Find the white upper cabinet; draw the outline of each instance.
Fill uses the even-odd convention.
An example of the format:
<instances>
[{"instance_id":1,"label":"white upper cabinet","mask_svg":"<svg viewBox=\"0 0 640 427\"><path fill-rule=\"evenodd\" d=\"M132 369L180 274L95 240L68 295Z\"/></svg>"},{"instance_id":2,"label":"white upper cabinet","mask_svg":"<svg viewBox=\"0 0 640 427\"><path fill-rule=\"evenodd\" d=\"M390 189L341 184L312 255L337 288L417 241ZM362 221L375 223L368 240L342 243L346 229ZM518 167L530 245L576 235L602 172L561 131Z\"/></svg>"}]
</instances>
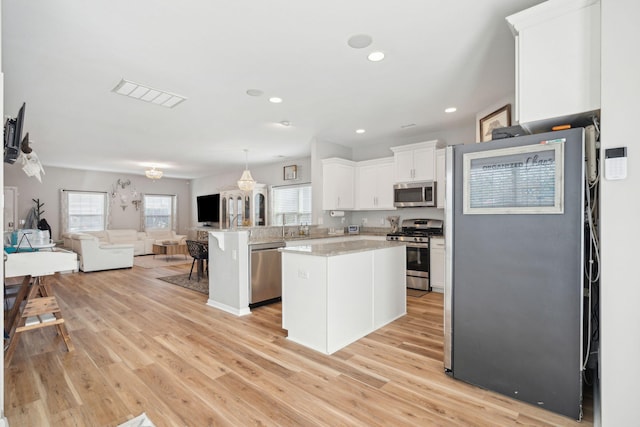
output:
<instances>
[{"instance_id":1,"label":"white upper cabinet","mask_svg":"<svg viewBox=\"0 0 640 427\"><path fill-rule=\"evenodd\" d=\"M355 205L355 162L339 158L330 158L322 160L323 168L323 191L322 206L323 210L349 210L354 209Z\"/></svg>"},{"instance_id":2,"label":"white upper cabinet","mask_svg":"<svg viewBox=\"0 0 640 427\"><path fill-rule=\"evenodd\" d=\"M446 187L445 178L445 149L437 149L436 152L436 207L443 209L445 208L445 192Z\"/></svg>"},{"instance_id":3,"label":"white upper cabinet","mask_svg":"<svg viewBox=\"0 0 640 427\"><path fill-rule=\"evenodd\" d=\"M385 158L358 162L356 169L356 193L357 201L356 208L363 210L392 210L396 209L393 204L394 164L394 157Z\"/></svg>"},{"instance_id":4,"label":"white upper cabinet","mask_svg":"<svg viewBox=\"0 0 640 427\"><path fill-rule=\"evenodd\" d=\"M435 181L435 152L437 140L401 146L391 147L391 149L394 153L394 175L396 183L424 181Z\"/></svg>"},{"instance_id":5,"label":"white upper cabinet","mask_svg":"<svg viewBox=\"0 0 640 427\"><path fill-rule=\"evenodd\" d=\"M516 118L523 127L535 130L559 124L570 123L593 114L592 112L600 108L600 0L572 0L570 1L547 1L506 18L515 36L516 52Z\"/></svg>"}]
</instances>

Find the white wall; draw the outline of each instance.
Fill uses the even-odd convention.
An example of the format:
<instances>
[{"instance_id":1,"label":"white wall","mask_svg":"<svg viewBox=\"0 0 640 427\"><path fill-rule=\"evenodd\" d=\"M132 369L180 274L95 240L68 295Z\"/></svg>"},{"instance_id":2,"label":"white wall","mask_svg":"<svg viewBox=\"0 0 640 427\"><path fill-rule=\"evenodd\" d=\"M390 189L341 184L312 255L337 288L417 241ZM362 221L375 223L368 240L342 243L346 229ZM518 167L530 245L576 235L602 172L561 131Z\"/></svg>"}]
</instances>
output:
<instances>
[{"instance_id":1,"label":"white wall","mask_svg":"<svg viewBox=\"0 0 640 427\"><path fill-rule=\"evenodd\" d=\"M127 174L89 171L44 166L45 173L42 177L42 184L35 177L28 177L22 170L18 163L11 165L4 163L4 185L18 187L18 218L23 219L27 216L29 209L36 205L31 199L40 199L40 203L44 203L42 217L46 219L52 229L52 239L58 239L61 231L60 206L60 190L103 191L110 192L118 179L129 180L139 193L177 195L178 207L178 233L186 235L191 217L191 207L190 180L181 179L163 178L157 181L153 181L143 176ZM130 202L124 211L118 203L112 206L112 215L110 228L142 229L141 214ZM124 190L130 190L131 185Z\"/></svg>"},{"instance_id":2,"label":"white wall","mask_svg":"<svg viewBox=\"0 0 640 427\"><path fill-rule=\"evenodd\" d=\"M310 183L312 179L311 164L311 157L295 159L285 159L266 165L253 166L249 163L249 169L252 176L257 183L266 184L270 186L275 186ZM244 168L239 168L237 171L211 175L206 177L191 180L191 217L189 218L191 227L197 226L197 212L196 197L201 195L214 194L226 189L237 188L237 181L240 177ZM292 165L297 165L298 178L295 180L284 180L283 167Z\"/></svg>"},{"instance_id":3,"label":"white wall","mask_svg":"<svg viewBox=\"0 0 640 427\"><path fill-rule=\"evenodd\" d=\"M640 280L637 275L638 251L634 249L640 239L640 203L638 199L640 184L640 148L636 118L640 116L640 59L635 48L631 48L640 38L640 28L637 23L640 12L640 1L601 0L602 30L602 149L626 146L628 151L628 177L624 180L614 181L602 180L601 229L602 266L600 307L601 345L601 420L603 426L624 426L639 425L636 390L640 374L640 311L637 306L640 299Z\"/></svg>"},{"instance_id":4,"label":"white wall","mask_svg":"<svg viewBox=\"0 0 640 427\"><path fill-rule=\"evenodd\" d=\"M4 426L8 424L4 416L4 394L5 390L4 383L4 369L0 369L0 426ZM0 117L4 117L3 110L4 112L4 76L2 72L3 69L0 65ZM2 44L1 41L1 26L2 18L1 7L0 10L0 59L2 58L1 49ZM4 263L1 263L0 268L0 274L4 279ZM0 185L4 188L4 176L0 173ZM0 231L1 235L4 235L4 220L0 225ZM0 326L4 332L4 315L0 322ZM4 361L4 345L0 351L0 355ZM2 209L4 213L4 197L2 200ZM3 292L4 290L4 281L3 283Z\"/></svg>"},{"instance_id":5,"label":"white wall","mask_svg":"<svg viewBox=\"0 0 640 427\"><path fill-rule=\"evenodd\" d=\"M477 141L475 128L477 124L470 121L465 121L451 128L419 135L407 136L407 138L390 140L383 143L352 148L353 156L351 160L358 161L368 160L393 156L393 152L390 149L390 147L398 146L426 141L439 140L439 146L455 145L467 143L473 143ZM496 111L490 107L489 112ZM501 107L505 103L500 103Z\"/></svg>"}]
</instances>

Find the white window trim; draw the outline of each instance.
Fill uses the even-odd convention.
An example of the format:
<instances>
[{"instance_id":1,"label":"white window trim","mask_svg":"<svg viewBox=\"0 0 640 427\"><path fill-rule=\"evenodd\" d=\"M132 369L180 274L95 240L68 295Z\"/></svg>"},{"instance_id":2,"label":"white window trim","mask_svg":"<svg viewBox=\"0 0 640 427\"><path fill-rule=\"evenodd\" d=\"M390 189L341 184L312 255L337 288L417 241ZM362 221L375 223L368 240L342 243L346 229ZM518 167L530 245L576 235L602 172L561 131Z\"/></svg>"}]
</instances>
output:
<instances>
[{"instance_id":1,"label":"white window trim","mask_svg":"<svg viewBox=\"0 0 640 427\"><path fill-rule=\"evenodd\" d=\"M146 222L146 196L155 197L168 197L172 198L171 215L171 221L170 230L177 231L178 217L177 208L178 202L178 198L176 194L172 194L143 193L141 196L141 204L140 213L141 217L140 219L142 231L147 231ZM150 227L148 230L152 230Z\"/></svg>"},{"instance_id":2,"label":"white window trim","mask_svg":"<svg viewBox=\"0 0 640 427\"><path fill-rule=\"evenodd\" d=\"M101 191L79 190L64 190L60 190L60 198L61 214L60 219L61 223L60 226L61 234L69 232L69 199L68 201L69 194L76 193L80 193L103 194L105 198L105 213L104 230L109 229L111 224L111 204L109 201L109 196L108 192Z\"/></svg>"}]
</instances>

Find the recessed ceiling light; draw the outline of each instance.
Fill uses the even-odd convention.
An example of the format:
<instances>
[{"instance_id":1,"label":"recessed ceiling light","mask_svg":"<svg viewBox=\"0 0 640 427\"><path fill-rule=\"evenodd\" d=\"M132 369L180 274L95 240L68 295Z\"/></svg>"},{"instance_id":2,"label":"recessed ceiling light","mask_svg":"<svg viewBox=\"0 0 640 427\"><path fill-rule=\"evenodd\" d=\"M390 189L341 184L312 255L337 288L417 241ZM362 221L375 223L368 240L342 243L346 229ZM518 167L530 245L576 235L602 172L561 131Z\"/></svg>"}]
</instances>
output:
<instances>
[{"instance_id":1,"label":"recessed ceiling light","mask_svg":"<svg viewBox=\"0 0 640 427\"><path fill-rule=\"evenodd\" d=\"M269 98L269 100L271 103L281 103L283 102L282 98L277 97L273 97Z\"/></svg>"},{"instance_id":2,"label":"recessed ceiling light","mask_svg":"<svg viewBox=\"0 0 640 427\"><path fill-rule=\"evenodd\" d=\"M366 130L364 129L357 129L355 132L358 134L362 134L366 132Z\"/></svg>"},{"instance_id":3,"label":"recessed ceiling light","mask_svg":"<svg viewBox=\"0 0 640 427\"><path fill-rule=\"evenodd\" d=\"M376 52L371 52L368 56L368 60L372 61L373 62L377 62L383 60L385 56L383 52L379 51L374 51Z\"/></svg>"},{"instance_id":4,"label":"recessed ceiling light","mask_svg":"<svg viewBox=\"0 0 640 427\"><path fill-rule=\"evenodd\" d=\"M186 100L186 97L168 92L152 88L147 86L123 79L111 90L115 93L143 101L171 108Z\"/></svg>"},{"instance_id":5,"label":"recessed ceiling light","mask_svg":"<svg viewBox=\"0 0 640 427\"><path fill-rule=\"evenodd\" d=\"M368 35L364 34L359 34L353 36L349 38L347 43L351 47L355 49L359 49L367 47L372 43L372 37Z\"/></svg>"},{"instance_id":6,"label":"recessed ceiling light","mask_svg":"<svg viewBox=\"0 0 640 427\"><path fill-rule=\"evenodd\" d=\"M284 121L280 121L279 124L283 126L287 127L291 125L291 122L286 120L282 120Z\"/></svg>"},{"instance_id":7,"label":"recessed ceiling light","mask_svg":"<svg viewBox=\"0 0 640 427\"><path fill-rule=\"evenodd\" d=\"M444 110L446 114L447 113L452 113L457 111L457 108L455 107L449 107Z\"/></svg>"},{"instance_id":8,"label":"recessed ceiling light","mask_svg":"<svg viewBox=\"0 0 640 427\"><path fill-rule=\"evenodd\" d=\"M262 91L258 89L248 89L246 92L247 95L257 97L263 95L263 91Z\"/></svg>"}]
</instances>

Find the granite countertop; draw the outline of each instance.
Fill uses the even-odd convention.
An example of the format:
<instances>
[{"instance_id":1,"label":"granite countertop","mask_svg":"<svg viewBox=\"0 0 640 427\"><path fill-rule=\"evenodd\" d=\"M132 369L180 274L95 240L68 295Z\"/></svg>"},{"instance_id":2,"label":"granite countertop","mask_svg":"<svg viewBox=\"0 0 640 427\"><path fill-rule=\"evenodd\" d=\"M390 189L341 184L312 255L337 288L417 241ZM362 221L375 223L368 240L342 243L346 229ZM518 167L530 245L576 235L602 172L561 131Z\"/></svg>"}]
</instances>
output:
<instances>
[{"instance_id":1,"label":"granite countertop","mask_svg":"<svg viewBox=\"0 0 640 427\"><path fill-rule=\"evenodd\" d=\"M283 238L282 236L275 237L269 236L257 236L251 235L249 244L259 244L275 242L290 242L311 240L333 238L352 238L372 236L386 236L388 231L380 232L371 232L367 231L356 234L343 233L339 234L318 233L314 233L307 235L301 235L297 234L291 235L287 235Z\"/></svg>"},{"instance_id":2,"label":"granite countertop","mask_svg":"<svg viewBox=\"0 0 640 427\"><path fill-rule=\"evenodd\" d=\"M298 246L285 247L277 250L286 253L292 253L326 257L342 255L352 253L381 249L397 246L403 246L404 243L376 240L355 240L351 241L331 243L326 243Z\"/></svg>"}]
</instances>

